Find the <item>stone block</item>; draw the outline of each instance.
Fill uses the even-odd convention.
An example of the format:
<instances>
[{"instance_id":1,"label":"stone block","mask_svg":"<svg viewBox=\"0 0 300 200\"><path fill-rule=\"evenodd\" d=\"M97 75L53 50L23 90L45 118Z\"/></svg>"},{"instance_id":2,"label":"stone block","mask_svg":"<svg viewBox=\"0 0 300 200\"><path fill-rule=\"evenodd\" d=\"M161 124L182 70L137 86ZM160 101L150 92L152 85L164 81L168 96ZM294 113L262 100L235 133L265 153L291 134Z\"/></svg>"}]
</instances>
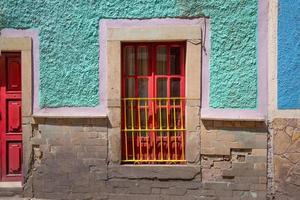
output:
<instances>
[{"instance_id":1,"label":"stone block","mask_svg":"<svg viewBox=\"0 0 300 200\"><path fill-rule=\"evenodd\" d=\"M214 147L201 147L201 154L204 155L215 155L216 153L216 148Z\"/></svg>"},{"instance_id":2,"label":"stone block","mask_svg":"<svg viewBox=\"0 0 300 200\"><path fill-rule=\"evenodd\" d=\"M200 133L198 132L193 132L187 131L186 134L186 158L187 162L192 163L198 163L200 159Z\"/></svg>"},{"instance_id":3,"label":"stone block","mask_svg":"<svg viewBox=\"0 0 300 200\"><path fill-rule=\"evenodd\" d=\"M183 187L171 187L173 188L166 189L162 189L161 192L163 194L165 194L173 196L182 196L186 194L187 193L187 189Z\"/></svg>"},{"instance_id":4,"label":"stone block","mask_svg":"<svg viewBox=\"0 0 300 200\"><path fill-rule=\"evenodd\" d=\"M141 181L142 182L136 181L136 183L131 185L130 189L129 187L129 192L132 194L151 194L152 190L152 189L150 184L147 184Z\"/></svg>"},{"instance_id":5,"label":"stone block","mask_svg":"<svg viewBox=\"0 0 300 200\"><path fill-rule=\"evenodd\" d=\"M267 185L265 184L252 184L250 189L253 191L266 191Z\"/></svg>"},{"instance_id":6,"label":"stone block","mask_svg":"<svg viewBox=\"0 0 300 200\"><path fill-rule=\"evenodd\" d=\"M222 190L218 189L217 191L216 189L216 196L223 197L232 197L233 195L233 191L229 190Z\"/></svg>"},{"instance_id":7,"label":"stone block","mask_svg":"<svg viewBox=\"0 0 300 200\"><path fill-rule=\"evenodd\" d=\"M112 107L114 108L109 108L108 114L108 118L109 128L120 128L121 126L121 108L119 107Z\"/></svg>"},{"instance_id":8,"label":"stone block","mask_svg":"<svg viewBox=\"0 0 300 200\"><path fill-rule=\"evenodd\" d=\"M218 190L227 190L229 187L230 183L226 182L203 182L203 189Z\"/></svg>"},{"instance_id":9,"label":"stone block","mask_svg":"<svg viewBox=\"0 0 300 200\"><path fill-rule=\"evenodd\" d=\"M151 191L152 194L160 194L161 192L161 188L152 188Z\"/></svg>"},{"instance_id":10,"label":"stone block","mask_svg":"<svg viewBox=\"0 0 300 200\"><path fill-rule=\"evenodd\" d=\"M254 169L257 170L264 170L265 171L267 166L266 163L254 163Z\"/></svg>"},{"instance_id":11,"label":"stone block","mask_svg":"<svg viewBox=\"0 0 300 200\"><path fill-rule=\"evenodd\" d=\"M221 169L227 169L231 167L232 165L230 161L218 161L213 163L214 167L214 168Z\"/></svg>"},{"instance_id":12,"label":"stone block","mask_svg":"<svg viewBox=\"0 0 300 200\"><path fill-rule=\"evenodd\" d=\"M211 147L211 141L215 141L217 136L217 132L205 132L201 134L201 146L206 147Z\"/></svg>"},{"instance_id":13,"label":"stone block","mask_svg":"<svg viewBox=\"0 0 300 200\"><path fill-rule=\"evenodd\" d=\"M163 167L159 166L146 166L148 165L140 166L127 166L125 165L121 166L117 166L109 165L108 168L108 177L111 178L115 178L144 179L157 179L161 180L172 179L176 179L189 180L193 179L198 175L200 174L200 167L196 165L194 166L191 165L187 166L181 165L183 166L177 165L178 166L167 165Z\"/></svg>"},{"instance_id":14,"label":"stone block","mask_svg":"<svg viewBox=\"0 0 300 200\"><path fill-rule=\"evenodd\" d=\"M252 155L255 156L267 156L267 149L252 149Z\"/></svg>"},{"instance_id":15,"label":"stone block","mask_svg":"<svg viewBox=\"0 0 300 200\"><path fill-rule=\"evenodd\" d=\"M236 183L238 184L243 183L247 183L252 184L259 183L259 177L242 177L238 176L234 178L235 182Z\"/></svg>"},{"instance_id":16,"label":"stone block","mask_svg":"<svg viewBox=\"0 0 300 200\"><path fill-rule=\"evenodd\" d=\"M187 196L195 196L199 197L200 196L205 196L209 197L211 196L215 196L216 194L215 190L211 189L199 189L197 190L187 190Z\"/></svg>"},{"instance_id":17,"label":"stone block","mask_svg":"<svg viewBox=\"0 0 300 200\"><path fill-rule=\"evenodd\" d=\"M141 200L161 200L160 196L158 195L145 195L129 194L109 194L108 199L111 200L139 200L143 199Z\"/></svg>"},{"instance_id":18,"label":"stone block","mask_svg":"<svg viewBox=\"0 0 300 200\"><path fill-rule=\"evenodd\" d=\"M199 107L186 107L186 113L188 113L189 114L185 116L186 118L186 129L187 131L191 131L194 132L199 130L200 128L200 124Z\"/></svg>"},{"instance_id":19,"label":"stone block","mask_svg":"<svg viewBox=\"0 0 300 200\"><path fill-rule=\"evenodd\" d=\"M237 169L248 170L254 169L254 165L251 163L238 163L234 162L233 164L232 162L232 166L233 170Z\"/></svg>"},{"instance_id":20,"label":"stone block","mask_svg":"<svg viewBox=\"0 0 300 200\"><path fill-rule=\"evenodd\" d=\"M246 162L251 163L266 163L267 161L267 157L265 156L256 156L248 155L246 158Z\"/></svg>"},{"instance_id":21,"label":"stone block","mask_svg":"<svg viewBox=\"0 0 300 200\"><path fill-rule=\"evenodd\" d=\"M113 163L118 164L120 163L121 153L121 138L120 133L121 135L120 128L111 128L109 129L108 130L108 157L109 161Z\"/></svg>"},{"instance_id":22,"label":"stone block","mask_svg":"<svg viewBox=\"0 0 300 200\"><path fill-rule=\"evenodd\" d=\"M223 132L219 132L218 134L217 132L216 139L216 140L224 142L233 142L237 139L235 139L235 135L226 133L224 134Z\"/></svg>"},{"instance_id":23,"label":"stone block","mask_svg":"<svg viewBox=\"0 0 300 200\"><path fill-rule=\"evenodd\" d=\"M248 183L230 183L228 187L230 190L239 191L245 191L250 190L250 184Z\"/></svg>"},{"instance_id":24,"label":"stone block","mask_svg":"<svg viewBox=\"0 0 300 200\"><path fill-rule=\"evenodd\" d=\"M291 139L287 134L282 131L278 131L276 135L274 137L274 153L277 154L284 154L287 150L288 148L291 144Z\"/></svg>"}]
</instances>

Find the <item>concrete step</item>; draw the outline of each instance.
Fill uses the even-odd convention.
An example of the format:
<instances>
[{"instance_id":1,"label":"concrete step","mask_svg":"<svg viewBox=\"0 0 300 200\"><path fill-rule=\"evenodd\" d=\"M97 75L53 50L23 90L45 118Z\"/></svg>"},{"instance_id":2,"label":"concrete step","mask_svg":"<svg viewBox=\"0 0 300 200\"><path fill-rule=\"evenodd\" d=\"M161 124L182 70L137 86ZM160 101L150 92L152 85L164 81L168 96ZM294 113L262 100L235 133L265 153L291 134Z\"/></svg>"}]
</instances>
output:
<instances>
[{"instance_id":1,"label":"concrete step","mask_svg":"<svg viewBox=\"0 0 300 200\"><path fill-rule=\"evenodd\" d=\"M22 197L22 191L23 193L22 187L22 183L20 182L0 182L0 199L3 199L3 197L13 197L18 198Z\"/></svg>"}]
</instances>

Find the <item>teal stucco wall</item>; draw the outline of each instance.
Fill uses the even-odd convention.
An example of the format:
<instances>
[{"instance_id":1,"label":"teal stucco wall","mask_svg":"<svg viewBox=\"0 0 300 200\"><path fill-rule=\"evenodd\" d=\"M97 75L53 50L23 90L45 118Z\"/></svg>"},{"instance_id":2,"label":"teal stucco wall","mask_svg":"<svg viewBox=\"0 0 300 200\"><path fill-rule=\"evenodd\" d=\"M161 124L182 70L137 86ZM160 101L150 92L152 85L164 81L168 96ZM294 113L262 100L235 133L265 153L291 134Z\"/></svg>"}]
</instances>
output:
<instances>
[{"instance_id":1,"label":"teal stucco wall","mask_svg":"<svg viewBox=\"0 0 300 200\"><path fill-rule=\"evenodd\" d=\"M162 1L146 0L89 0L85 1L79 0L53 0L49 1L35 0L7 0L0 2L0 8L3 17L2 28L16 28L20 29L37 28L40 32L40 89L39 93L40 107L83 106L95 106L99 103L98 94L98 56L99 52L98 39L98 23L100 19L107 18L117 19L122 18L140 18L193 17L206 16L211 19L211 43L212 53L210 59L211 84L210 89L210 106L216 108L231 108L254 109L257 105L257 26L258 4L257 0L166 0Z\"/></svg>"}]
</instances>

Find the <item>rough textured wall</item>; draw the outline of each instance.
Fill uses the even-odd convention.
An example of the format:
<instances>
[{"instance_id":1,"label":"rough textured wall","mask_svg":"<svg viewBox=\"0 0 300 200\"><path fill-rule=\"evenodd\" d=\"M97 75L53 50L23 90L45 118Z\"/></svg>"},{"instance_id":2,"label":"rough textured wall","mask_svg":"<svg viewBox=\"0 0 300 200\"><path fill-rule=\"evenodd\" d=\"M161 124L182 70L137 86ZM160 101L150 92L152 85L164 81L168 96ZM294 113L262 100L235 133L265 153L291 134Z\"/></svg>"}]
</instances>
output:
<instances>
[{"instance_id":1,"label":"rough textured wall","mask_svg":"<svg viewBox=\"0 0 300 200\"><path fill-rule=\"evenodd\" d=\"M276 199L281 200L294 200L299 199L300 191L300 119L275 119L272 123L272 128L274 132L274 166L275 172L274 170L275 178L274 176L275 184L275 195Z\"/></svg>"},{"instance_id":2,"label":"rough textured wall","mask_svg":"<svg viewBox=\"0 0 300 200\"><path fill-rule=\"evenodd\" d=\"M69 1L65 0L43 1L36 1L30 0L24 1L14 0L0 1L0 9L3 9L4 27L11 28L38 28L40 32L40 102L40 107L79 106L94 106L99 103L98 94L98 21L103 18L148 18L181 17L210 16L212 25L211 29L212 35L211 75L210 106L217 108L255 108L257 104L257 60L256 56L257 14L258 0L228 0L224 1L216 0L191 0L141 1L137 0L131 1L118 0L102 1L91 0L87 1Z\"/></svg>"},{"instance_id":3,"label":"rough textured wall","mask_svg":"<svg viewBox=\"0 0 300 200\"><path fill-rule=\"evenodd\" d=\"M300 42L299 44L300 36L300 1L294 0L279 0L279 13L278 36L278 109L287 109L300 108L300 78Z\"/></svg>"}]
</instances>

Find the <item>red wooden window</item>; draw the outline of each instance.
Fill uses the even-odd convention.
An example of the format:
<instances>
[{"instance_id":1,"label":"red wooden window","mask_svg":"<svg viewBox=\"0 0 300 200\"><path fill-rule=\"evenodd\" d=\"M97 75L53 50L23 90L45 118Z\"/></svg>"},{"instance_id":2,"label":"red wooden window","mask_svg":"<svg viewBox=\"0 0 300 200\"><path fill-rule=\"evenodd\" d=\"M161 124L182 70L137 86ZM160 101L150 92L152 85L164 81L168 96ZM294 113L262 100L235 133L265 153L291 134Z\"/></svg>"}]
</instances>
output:
<instances>
[{"instance_id":1,"label":"red wooden window","mask_svg":"<svg viewBox=\"0 0 300 200\"><path fill-rule=\"evenodd\" d=\"M122 46L122 159L123 163L147 164L166 163L185 163L185 127L184 123L185 119L185 46L185 42L178 42L176 43L123 43Z\"/></svg>"}]
</instances>

